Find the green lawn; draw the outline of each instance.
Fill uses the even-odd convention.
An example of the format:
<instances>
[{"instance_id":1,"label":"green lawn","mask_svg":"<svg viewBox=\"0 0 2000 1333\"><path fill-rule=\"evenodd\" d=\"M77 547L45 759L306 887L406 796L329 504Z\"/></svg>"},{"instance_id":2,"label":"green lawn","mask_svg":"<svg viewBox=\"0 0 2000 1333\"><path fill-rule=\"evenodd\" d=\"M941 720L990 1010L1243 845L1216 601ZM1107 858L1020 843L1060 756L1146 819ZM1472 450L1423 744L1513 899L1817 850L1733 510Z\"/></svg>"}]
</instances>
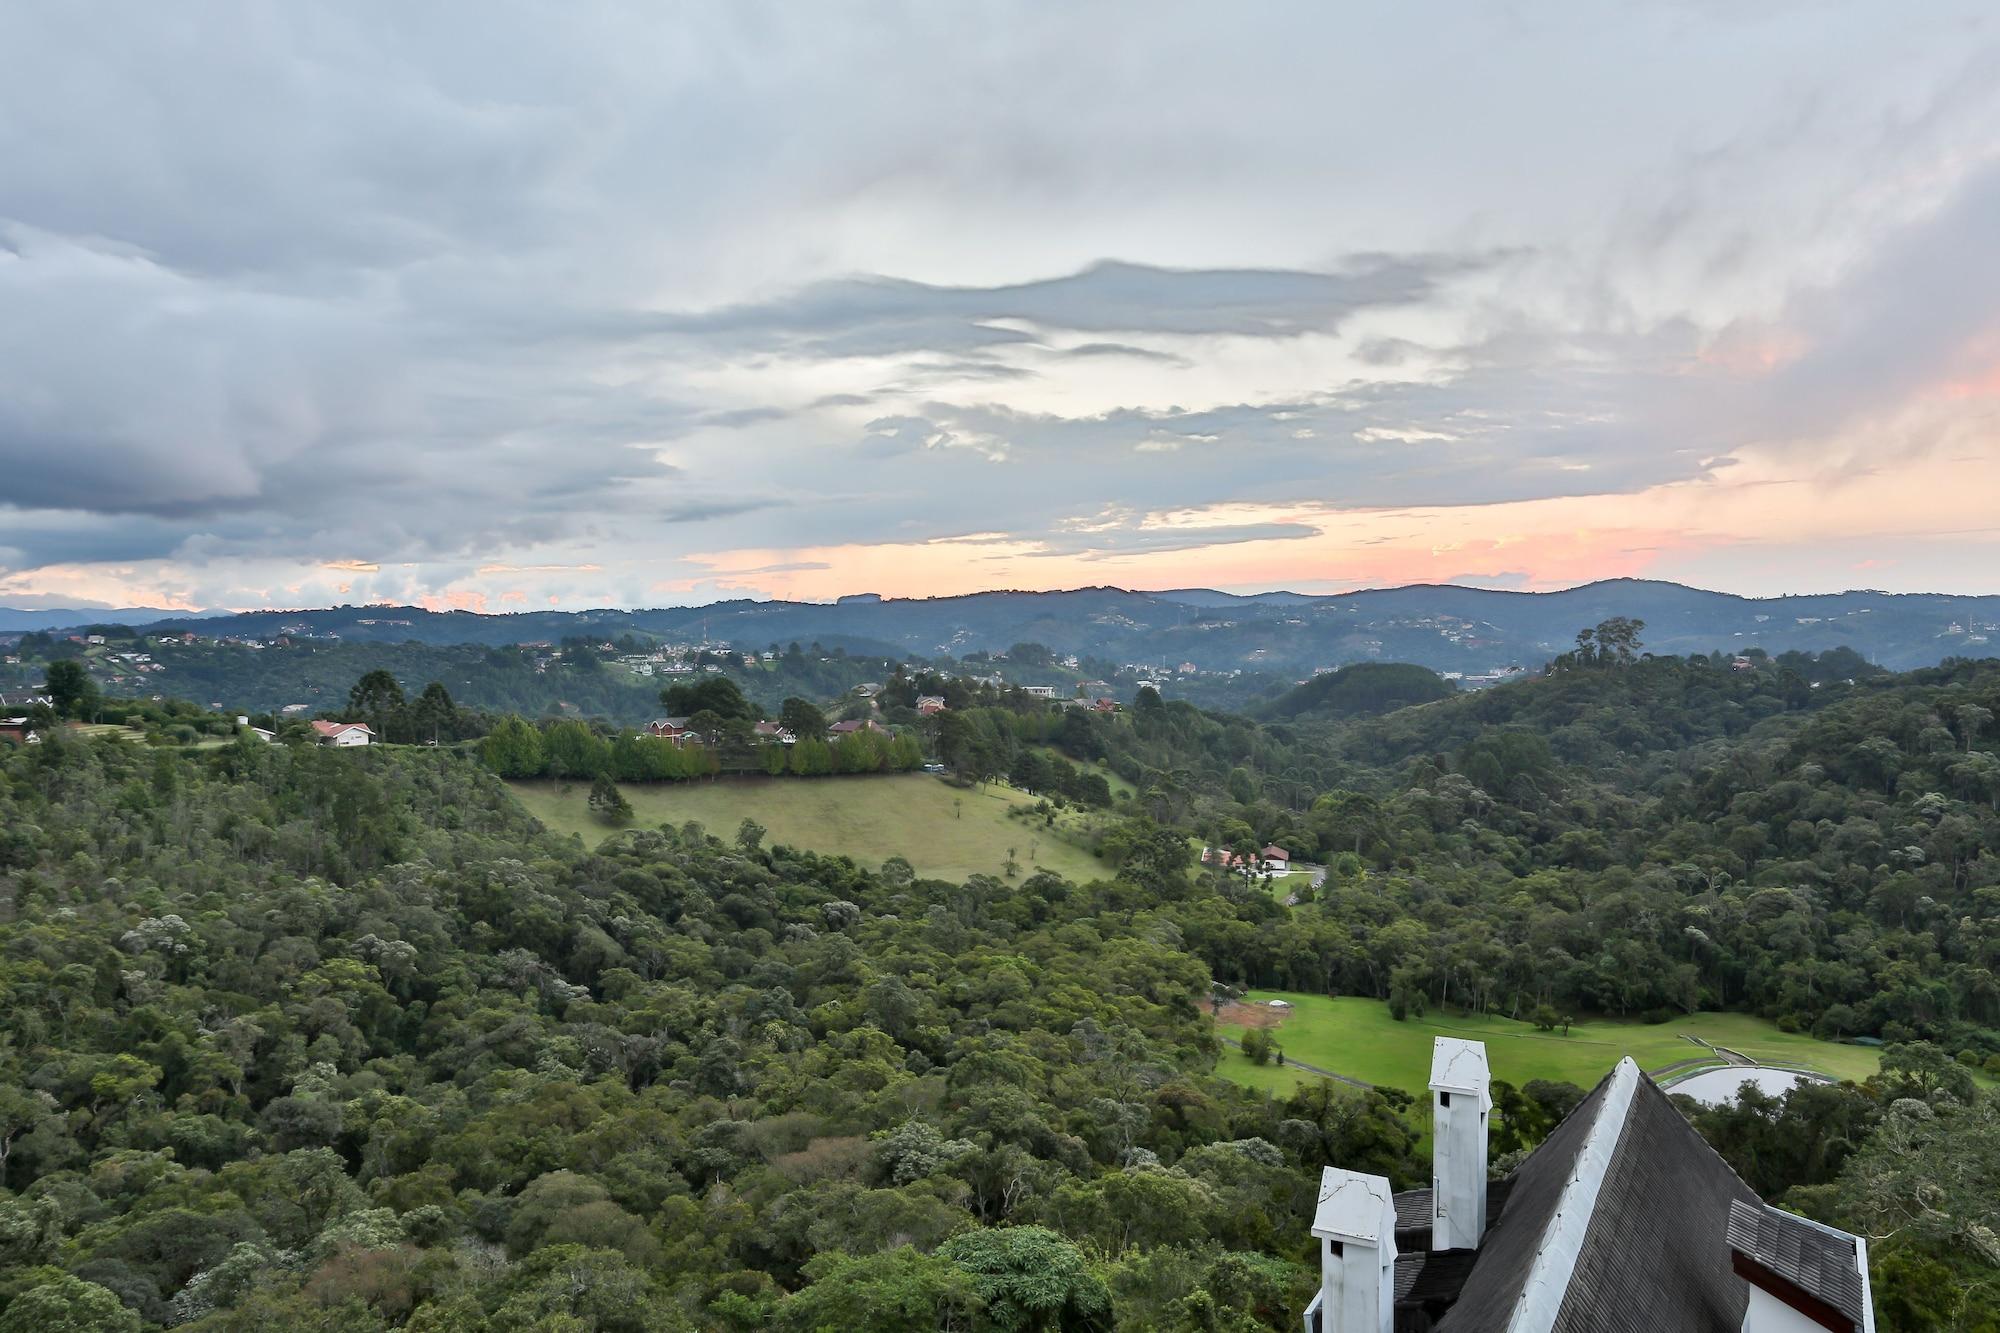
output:
<instances>
[{"instance_id":1,"label":"green lawn","mask_svg":"<svg viewBox=\"0 0 2000 1333\"><path fill-rule=\"evenodd\" d=\"M95 738L111 737L135 741L143 739L142 734L121 724L95 723L70 723L69 728L73 734Z\"/></svg>"},{"instance_id":2,"label":"green lawn","mask_svg":"<svg viewBox=\"0 0 2000 1333\"><path fill-rule=\"evenodd\" d=\"M1282 905L1288 897L1310 887L1315 872L1307 871L1290 871L1283 874L1273 876L1266 884L1271 897Z\"/></svg>"},{"instance_id":3,"label":"green lawn","mask_svg":"<svg viewBox=\"0 0 2000 1333\"><path fill-rule=\"evenodd\" d=\"M1009 848L1013 848L1023 876L1045 868L1080 882L1110 873L1097 858L1034 824L1006 817L1009 809L1034 802L1021 793L1002 787L961 789L926 774L810 779L735 778L711 782L622 785L635 810L635 828L699 821L713 834L729 839L746 816L766 826L768 845L785 844L831 854L845 854L872 868L895 854L905 857L922 876L958 880L976 873L1001 875ZM588 783L570 784L566 792L550 781L507 783L526 809L556 834L579 834L592 846L614 832L587 812Z\"/></svg>"},{"instance_id":4,"label":"green lawn","mask_svg":"<svg viewBox=\"0 0 2000 1333\"><path fill-rule=\"evenodd\" d=\"M1859 1081L1880 1066L1879 1049L1825 1042L1804 1035L1783 1033L1766 1020L1741 1014L1703 1013L1660 1024L1595 1021L1573 1025L1568 1036L1537 1031L1532 1025L1497 1017L1432 1016L1396 1023L1384 1002L1356 997L1330 997L1278 992L1254 992L1250 1000L1287 999L1295 1008L1274 1033L1287 1056L1365 1081L1423 1093L1427 1086L1433 1036L1445 1035L1485 1041L1494 1077L1519 1085L1536 1078L1565 1080L1589 1088L1625 1054L1649 1071L1705 1054L1679 1034L1691 1034L1766 1063L1790 1065ZM1230 1044L1217 1072L1239 1083L1281 1092L1312 1076L1296 1069L1252 1066L1235 1045L1241 1029L1220 1028Z\"/></svg>"}]
</instances>

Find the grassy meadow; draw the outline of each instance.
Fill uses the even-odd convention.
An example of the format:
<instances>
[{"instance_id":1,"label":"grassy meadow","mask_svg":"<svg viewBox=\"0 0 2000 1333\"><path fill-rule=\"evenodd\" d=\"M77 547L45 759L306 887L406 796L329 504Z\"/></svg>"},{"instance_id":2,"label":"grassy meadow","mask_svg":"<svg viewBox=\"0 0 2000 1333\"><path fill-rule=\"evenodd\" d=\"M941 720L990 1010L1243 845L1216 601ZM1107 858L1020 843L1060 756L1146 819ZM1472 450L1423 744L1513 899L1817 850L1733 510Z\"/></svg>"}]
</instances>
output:
<instances>
[{"instance_id":1,"label":"grassy meadow","mask_svg":"<svg viewBox=\"0 0 2000 1333\"><path fill-rule=\"evenodd\" d=\"M1253 1002L1282 998L1293 1003L1291 1014L1271 1030L1287 1057L1368 1082L1423 1093L1427 1087L1433 1036L1450 1036L1485 1041L1493 1076L1519 1086L1533 1079L1559 1079L1589 1088L1627 1054L1648 1072L1707 1054L1701 1047L1682 1038L1685 1033L1737 1051L1757 1061L1812 1070L1845 1079L1863 1079L1880 1068L1879 1050L1785 1033L1763 1019L1743 1014L1701 1013L1658 1024L1601 1020L1573 1024L1567 1036L1501 1017L1430 1016L1395 1022L1385 1002L1370 999L1259 991L1245 998ZM1221 1026L1227 1047L1217 1072L1239 1083L1280 1093L1316 1076L1292 1067L1254 1066L1235 1045L1243 1029Z\"/></svg>"},{"instance_id":2,"label":"grassy meadow","mask_svg":"<svg viewBox=\"0 0 2000 1333\"><path fill-rule=\"evenodd\" d=\"M892 856L903 855L922 876L959 881L975 873L1000 875L1011 847L1024 876L1045 868L1080 882L1110 873L1095 856L1037 824L1007 816L1010 809L1035 803L1027 795L1004 787L960 789L930 775L910 774L809 779L755 777L681 783L625 784L620 787L635 809L634 828L699 821L714 835L729 839L746 816L767 828L767 845L787 845L851 858L873 868ZM586 805L589 783L508 782L524 807L554 833L579 836L592 846L616 832L590 814Z\"/></svg>"}]
</instances>

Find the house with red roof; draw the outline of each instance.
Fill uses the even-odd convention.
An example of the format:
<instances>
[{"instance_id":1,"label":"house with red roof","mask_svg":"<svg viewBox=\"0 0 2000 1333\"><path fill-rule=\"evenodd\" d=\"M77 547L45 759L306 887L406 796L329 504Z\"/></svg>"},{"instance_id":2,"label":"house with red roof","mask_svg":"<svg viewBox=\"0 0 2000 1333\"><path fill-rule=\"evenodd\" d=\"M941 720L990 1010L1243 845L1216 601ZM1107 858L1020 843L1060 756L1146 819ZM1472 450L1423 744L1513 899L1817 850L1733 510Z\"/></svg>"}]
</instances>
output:
<instances>
[{"instance_id":1,"label":"house with red roof","mask_svg":"<svg viewBox=\"0 0 2000 1333\"><path fill-rule=\"evenodd\" d=\"M374 733L366 724L315 720L311 723L317 744L336 747L368 746L375 738Z\"/></svg>"}]
</instances>

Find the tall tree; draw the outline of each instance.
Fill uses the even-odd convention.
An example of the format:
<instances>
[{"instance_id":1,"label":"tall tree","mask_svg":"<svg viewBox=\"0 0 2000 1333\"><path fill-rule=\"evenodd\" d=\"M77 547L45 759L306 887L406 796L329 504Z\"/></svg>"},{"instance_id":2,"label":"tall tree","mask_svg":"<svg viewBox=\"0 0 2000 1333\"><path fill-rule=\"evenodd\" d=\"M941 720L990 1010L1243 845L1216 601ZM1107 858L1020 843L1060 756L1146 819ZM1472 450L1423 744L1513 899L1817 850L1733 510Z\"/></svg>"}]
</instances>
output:
<instances>
[{"instance_id":1,"label":"tall tree","mask_svg":"<svg viewBox=\"0 0 2000 1333\"><path fill-rule=\"evenodd\" d=\"M60 717L82 719L95 713L99 698L98 687L81 662L71 659L53 661L46 670L46 688L53 708Z\"/></svg>"}]
</instances>

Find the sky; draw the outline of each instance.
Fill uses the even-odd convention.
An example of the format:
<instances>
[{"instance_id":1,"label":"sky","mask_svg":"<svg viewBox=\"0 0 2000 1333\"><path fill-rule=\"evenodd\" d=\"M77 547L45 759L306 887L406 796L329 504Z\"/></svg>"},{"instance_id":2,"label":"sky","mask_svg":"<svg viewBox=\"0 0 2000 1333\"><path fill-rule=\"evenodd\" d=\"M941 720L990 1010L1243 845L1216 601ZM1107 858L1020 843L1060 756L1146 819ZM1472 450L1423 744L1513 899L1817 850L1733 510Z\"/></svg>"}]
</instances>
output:
<instances>
[{"instance_id":1,"label":"sky","mask_svg":"<svg viewBox=\"0 0 2000 1333\"><path fill-rule=\"evenodd\" d=\"M1844 589L2000 593L2000 14L1987 4L1089 4L91 3L9 6L0 51L0 605L222 608L395 601L493 611L1100 586L1325 592L1422 581L1538 590L1633 575L1757 595Z\"/></svg>"}]
</instances>

